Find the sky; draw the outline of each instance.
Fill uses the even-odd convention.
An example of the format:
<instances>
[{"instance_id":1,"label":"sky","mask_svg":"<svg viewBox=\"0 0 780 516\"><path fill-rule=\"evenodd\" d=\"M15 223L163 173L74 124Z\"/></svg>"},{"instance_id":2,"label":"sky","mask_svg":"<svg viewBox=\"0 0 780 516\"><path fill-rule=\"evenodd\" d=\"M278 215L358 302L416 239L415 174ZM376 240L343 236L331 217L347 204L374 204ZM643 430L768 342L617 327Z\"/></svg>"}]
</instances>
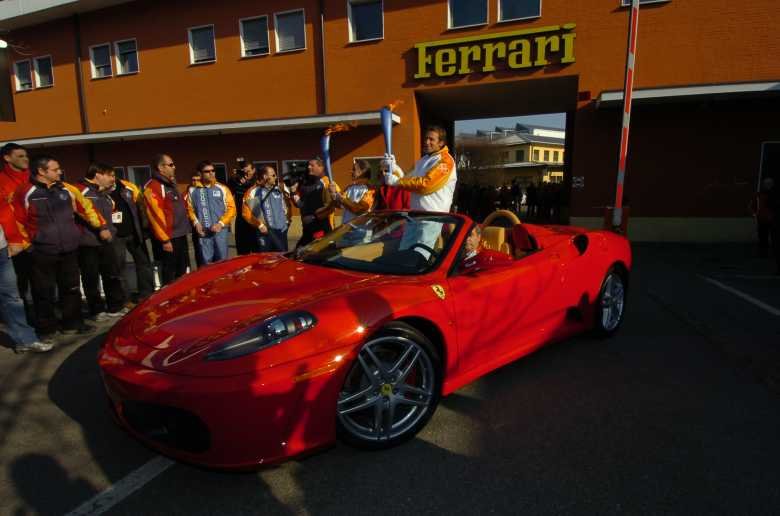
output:
<instances>
[{"instance_id":1,"label":"sky","mask_svg":"<svg viewBox=\"0 0 780 516\"><path fill-rule=\"evenodd\" d=\"M490 118L473 120L457 121L455 125L455 133L474 133L478 129L492 129L497 126L512 127L517 123L524 123L556 128L565 129L565 113L550 113L552 114L535 115L516 117Z\"/></svg>"}]
</instances>

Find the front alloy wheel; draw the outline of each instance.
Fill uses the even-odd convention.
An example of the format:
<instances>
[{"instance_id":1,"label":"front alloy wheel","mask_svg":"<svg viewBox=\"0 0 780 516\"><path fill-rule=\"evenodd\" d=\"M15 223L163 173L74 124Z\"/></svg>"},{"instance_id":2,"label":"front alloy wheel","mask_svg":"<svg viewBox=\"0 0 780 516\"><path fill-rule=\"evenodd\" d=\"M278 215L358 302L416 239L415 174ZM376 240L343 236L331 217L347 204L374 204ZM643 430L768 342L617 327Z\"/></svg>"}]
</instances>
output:
<instances>
[{"instance_id":1,"label":"front alloy wheel","mask_svg":"<svg viewBox=\"0 0 780 516\"><path fill-rule=\"evenodd\" d=\"M425 425L434 412L440 396L440 371L438 359L429 340L412 327L401 323L393 323L362 346L350 371L347 375L337 403L338 426L341 438L350 444L364 448L387 448L412 437Z\"/></svg>"}]
</instances>

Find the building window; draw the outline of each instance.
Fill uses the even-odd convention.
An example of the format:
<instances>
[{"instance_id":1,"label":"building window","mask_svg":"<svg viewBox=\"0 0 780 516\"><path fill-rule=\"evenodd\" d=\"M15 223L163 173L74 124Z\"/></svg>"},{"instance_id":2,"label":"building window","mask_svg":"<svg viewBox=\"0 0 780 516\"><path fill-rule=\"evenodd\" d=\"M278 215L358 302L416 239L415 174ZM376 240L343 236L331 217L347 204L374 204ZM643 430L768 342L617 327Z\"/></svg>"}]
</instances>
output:
<instances>
[{"instance_id":1,"label":"building window","mask_svg":"<svg viewBox=\"0 0 780 516\"><path fill-rule=\"evenodd\" d=\"M501 162L507 162L509 158L509 152L507 151L502 151L504 152L500 152L500 158Z\"/></svg>"},{"instance_id":2,"label":"building window","mask_svg":"<svg viewBox=\"0 0 780 516\"><path fill-rule=\"evenodd\" d=\"M498 0L498 21L510 21L541 17L541 0Z\"/></svg>"},{"instance_id":3,"label":"building window","mask_svg":"<svg viewBox=\"0 0 780 516\"><path fill-rule=\"evenodd\" d=\"M128 176L129 181L135 184L140 187L143 187L150 178L151 176L151 170L150 166L131 166L127 168L129 169Z\"/></svg>"},{"instance_id":4,"label":"building window","mask_svg":"<svg viewBox=\"0 0 780 516\"><path fill-rule=\"evenodd\" d=\"M227 167L225 163L212 163L215 171L215 178L217 182L221 183L226 185L228 181L228 172Z\"/></svg>"},{"instance_id":5,"label":"building window","mask_svg":"<svg viewBox=\"0 0 780 516\"><path fill-rule=\"evenodd\" d=\"M487 0L448 0L448 28L459 28L487 24L488 12Z\"/></svg>"},{"instance_id":6,"label":"building window","mask_svg":"<svg viewBox=\"0 0 780 516\"><path fill-rule=\"evenodd\" d=\"M250 57L262 55L266 55L270 53L269 43L268 16L262 16L258 17L245 19L240 20L241 57Z\"/></svg>"},{"instance_id":7,"label":"building window","mask_svg":"<svg viewBox=\"0 0 780 516\"><path fill-rule=\"evenodd\" d=\"M375 40L383 38L383 0L348 0L349 37L350 42L354 42Z\"/></svg>"},{"instance_id":8,"label":"building window","mask_svg":"<svg viewBox=\"0 0 780 516\"><path fill-rule=\"evenodd\" d=\"M214 25L206 25L208 26L195 27L188 29L190 60L191 64L211 63L216 61L216 51L215 44Z\"/></svg>"},{"instance_id":9,"label":"building window","mask_svg":"<svg viewBox=\"0 0 780 516\"><path fill-rule=\"evenodd\" d=\"M119 179L126 180L126 177L125 168L121 166L117 166L119 167L113 167L117 181L121 180Z\"/></svg>"},{"instance_id":10,"label":"building window","mask_svg":"<svg viewBox=\"0 0 780 516\"><path fill-rule=\"evenodd\" d=\"M139 72L139 63L138 58L137 43L135 39L121 41L115 42L115 51L117 70L117 75L133 74Z\"/></svg>"},{"instance_id":11,"label":"building window","mask_svg":"<svg viewBox=\"0 0 780 516\"><path fill-rule=\"evenodd\" d=\"M515 161L518 162L524 162L525 160L525 151L521 149L522 150L516 150L515 153Z\"/></svg>"},{"instance_id":12,"label":"building window","mask_svg":"<svg viewBox=\"0 0 780 516\"><path fill-rule=\"evenodd\" d=\"M31 90L33 86L31 64L29 60L19 61L14 64L14 71L16 87L16 91L22 91Z\"/></svg>"},{"instance_id":13,"label":"building window","mask_svg":"<svg viewBox=\"0 0 780 516\"><path fill-rule=\"evenodd\" d=\"M533 150L533 161L539 162L539 151L540 150L537 149Z\"/></svg>"},{"instance_id":14,"label":"building window","mask_svg":"<svg viewBox=\"0 0 780 516\"><path fill-rule=\"evenodd\" d=\"M305 19L305 14L303 9L291 11L274 14L277 52L285 52L306 49Z\"/></svg>"},{"instance_id":15,"label":"building window","mask_svg":"<svg viewBox=\"0 0 780 516\"><path fill-rule=\"evenodd\" d=\"M33 60L34 64L35 82L35 87L40 88L49 87L53 85L53 75L52 58L48 55L43 57L38 57Z\"/></svg>"},{"instance_id":16,"label":"building window","mask_svg":"<svg viewBox=\"0 0 780 516\"><path fill-rule=\"evenodd\" d=\"M553 162L557 162L556 163L559 161L559 151L554 151L553 154Z\"/></svg>"},{"instance_id":17,"label":"building window","mask_svg":"<svg viewBox=\"0 0 780 516\"><path fill-rule=\"evenodd\" d=\"M110 51L110 45L107 43L90 47L90 54L92 74L92 78L95 79L111 77L113 74Z\"/></svg>"},{"instance_id":18,"label":"building window","mask_svg":"<svg viewBox=\"0 0 780 516\"><path fill-rule=\"evenodd\" d=\"M543 156L544 154L544 158L543 161L545 162L549 162L550 155L550 151L549 150L545 150Z\"/></svg>"},{"instance_id":19,"label":"building window","mask_svg":"<svg viewBox=\"0 0 780 516\"><path fill-rule=\"evenodd\" d=\"M282 163L282 180L286 177L305 177L308 172L308 160L284 160Z\"/></svg>"}]
</instances>

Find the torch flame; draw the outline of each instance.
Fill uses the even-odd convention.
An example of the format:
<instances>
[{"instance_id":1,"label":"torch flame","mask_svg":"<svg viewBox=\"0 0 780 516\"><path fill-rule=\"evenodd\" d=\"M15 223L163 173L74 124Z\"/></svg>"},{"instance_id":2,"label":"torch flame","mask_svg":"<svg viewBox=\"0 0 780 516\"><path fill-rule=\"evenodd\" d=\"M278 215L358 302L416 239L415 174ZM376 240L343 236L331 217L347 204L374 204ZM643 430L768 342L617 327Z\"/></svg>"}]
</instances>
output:
<instances>
[{"instance_id":1,"label":"torch flame","mask_svg":"<svg viewBox=\"0 0 780 516\"><path fill-rule=\"evenodd\" d=\"M396 108L397 107L403 104L404 102L403 100L397 99L387 105L387 108L392 112L394 112Z\"/></svg>"},{"instance_id":2,"label":"torch flame","mask_svg":"<svg viewBox=\"0 0 780 516\"><path fill-rule=\"evenodd\" d=\"M358 126L357 122L350 122L349 124L343 123L337 123L328 127L325 132L325 135L330 135L334 133L343 132L349 131Z\"/></svg>"}]
</instances>

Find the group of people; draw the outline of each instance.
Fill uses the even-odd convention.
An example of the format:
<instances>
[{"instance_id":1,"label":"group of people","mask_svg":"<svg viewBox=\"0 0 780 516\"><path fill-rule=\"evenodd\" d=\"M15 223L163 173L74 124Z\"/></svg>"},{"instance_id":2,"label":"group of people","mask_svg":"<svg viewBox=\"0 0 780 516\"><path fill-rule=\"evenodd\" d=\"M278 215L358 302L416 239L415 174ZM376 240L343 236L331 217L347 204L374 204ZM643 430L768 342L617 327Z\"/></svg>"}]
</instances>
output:
<instances>
[{"instance_id":1,"label":"group of people","mask_svg":"<svg viewBox=\"0 0 780 516\"><path fill-rule=\"evenodd\" d=\"M563 183L542 183L538 185L533 182L523 185L516 177L510 184L506 183L500 187L488 185L461 183L458 189L455 202L458 212L465 213L477 220L481 220L497 209L504 209L513 211L523 218L556 222L560 221L563 202Z\"/></svg>"},{"instance_id":2,"label":"group of people","mask_svg":"<svg viewBox=\"0 0 780 516\"><path fill-rule=\"evenodd\" d=\"M153 257L161 264L160 284L165 285L185 274L190 267L188 234L192 236L198 266L228 258L228 233L235 220L236 253L286 251L293 204L300 210L303 232L297 246L305 245L333 229L335 210L342 210L342 223L371 209L414 209L447 212L451 207L457 179L454 161L447 148L445 129L433 126L424 131L423 156L407 175L396 163L394 155L386 155L381 164L383 186L370 186L370 164L364 160L354 161L351 183L343 189L327 178L321 158L309 160L307 178L289 186L279 181L273 166L262 166L258 172L250 161L225 186L216 180L215 165L209 161L200 161L185 192L180 191L176 178L176 166L170 154L156 155L151 164L152 176L142 188L116 176L113 166L94 162L76 183L63 182L63 169L53 156L41 155L30 158L25 148L12 142L2 147L3 167L0 171L0 310L17 352L45 352L51 350L61 335L87 334L94 329L82 316L82 285L89 319L97 322L121 317L133 306L123 272L127 252L133 257L138 293L137 303L155 291L154 272L145 241L151 235ZM55 312L60 305L61 319Z\"/></svg>"},{"instance_id":3,"label":"group of people","mask_svg":"<svg viewBox=\"0 0 780 516\"><path fill-rule=\"evenodd\" d=\"M11 143L2 147L3 167L0 176L0 309L17 352L45 352L52 348L59 334L86 334L94 328L83 321L81 285L87 301L89 316L96 321L122 317L130 308L128 292L122 276L120 257L128 250L137 261L138 284L142 295L149 295L154 289L148 257L145 271L141 263L143 236L143 215L140 190L132 183L117 181L113 167L97 163L91 165L80 180L71 184L62 181L63 171L58 161L51 156L41 155L30 159L24 147ZM60 305L62 320L57 319L55 308ZM101 280L105 297L100 292Z\"/></svg>"}]
</instances>

